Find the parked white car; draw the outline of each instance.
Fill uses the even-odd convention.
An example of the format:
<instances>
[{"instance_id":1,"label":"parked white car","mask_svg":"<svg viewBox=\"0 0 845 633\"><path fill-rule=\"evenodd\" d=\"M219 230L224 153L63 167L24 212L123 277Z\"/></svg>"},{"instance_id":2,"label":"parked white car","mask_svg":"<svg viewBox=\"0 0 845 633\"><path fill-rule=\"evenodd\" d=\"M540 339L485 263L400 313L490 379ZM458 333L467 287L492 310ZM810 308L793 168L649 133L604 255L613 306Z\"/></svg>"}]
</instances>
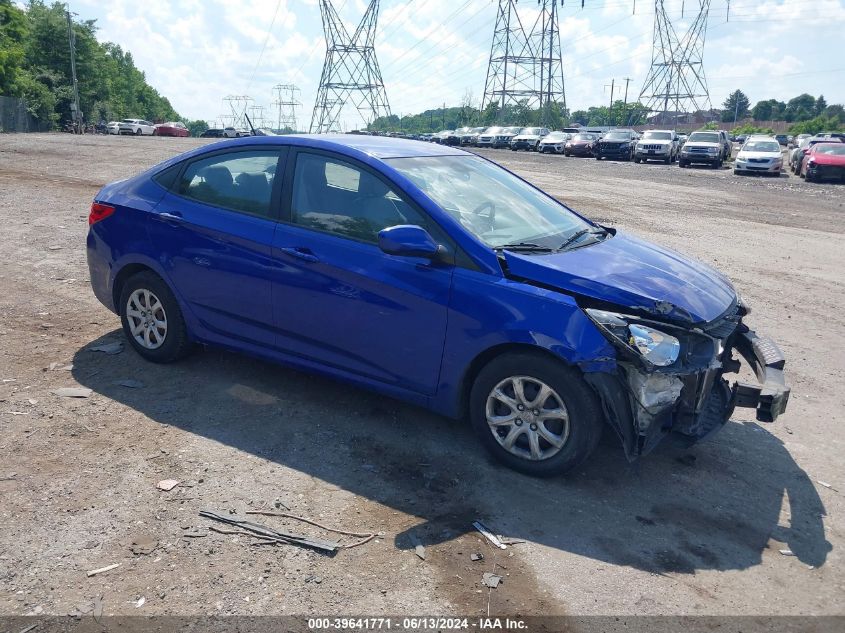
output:
<instances>
[{"instance_id":1,"label":"parked white car","mask_svg":"<svg viewBox=\"0 0 845 633\"><path fill-rule=\"evenodd\" d=\"M113 121L108 123L106 127L107 129L107 133L111 135L115 135L119 134L120 123L116 121Z\"/></svg>"},{"instance_id":2,"label":"parked white car","mask_svg":"<svg viewBox=\"0 0 845 633\"><path fill-rule=\"evenodd\" d=\"M538 153L547 153L545 152L563 154L566 142L571 139L572 134L565 132L553 131L540 140L538 148Z\"/></svg>"},{"instance_id":3,"label":"parked white car","mask_svg":"<svg viewBox=\"0 0 845 633\"><path fill-rule=\"evenodd\" d=\"M125 119L119 123L119 134L124 135L153 135L156 127L151 123L145 120L137 119Z\"/></svg>"},{"instance_id":4,"label":"parked white car","mask_svg":"<svg viewBox=\"0 0 845 633\"><path fill-rule=\"evenodd\" d=\"M780 175L783 165L783 159L782 148L778 140L773 137L763 136L751 136L745 142L736 157L734 163L734 174L751 173L762 173Z\"/></svg>"}]
</instances>

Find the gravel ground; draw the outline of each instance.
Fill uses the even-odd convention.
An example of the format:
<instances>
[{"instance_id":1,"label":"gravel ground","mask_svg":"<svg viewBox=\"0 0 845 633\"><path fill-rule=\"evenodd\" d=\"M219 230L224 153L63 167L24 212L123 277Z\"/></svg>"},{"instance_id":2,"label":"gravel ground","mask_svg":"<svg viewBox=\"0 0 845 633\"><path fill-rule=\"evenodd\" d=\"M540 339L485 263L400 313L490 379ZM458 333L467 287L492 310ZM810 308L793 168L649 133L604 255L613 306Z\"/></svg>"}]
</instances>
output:
<instances>
[{"instance_id":1,"label":"gravel ground","mask_svg":"<svg viewBox=\"0 0 845 633\"><path fill-rule=\"evenodd\" d=\"M101 596L104 614L606 614L843 614L845 518L842 427L845 309L843 233L845 186L808 184L795 177L737 177L727 170L607 162L503 151L482 151L584 213L713 263L732 277L753 311L750 324L780 342L793 389L789 410L775 425L759 425L744 409L710 442L686 450L667 442L641 463L628 465L617 442L607 435L592 461L567 479L535 480L495 466L474 439L468 425L337 383L217 350L202 351L174 366L153 366L126 349L114 355L91 351L92 345L122 340L118 319L96 301L88 285L84 248L88 207L98 187L204 142L194 139L83 137L56 134L0 136L0 428L0 615L89 612ZM284 509L348 531L377 533L375 540L329 557L290 546L256 545L247 537L210 532L199 510ZM475 518L524 543L495 551L470 526ZM327 538L339 536L279 517L258 517L265 524ZM79 399L57 397L53 389L86 386L93 395ZM490 571L505 578L496 590L482 586L482 573ZM168 493L155 487L164 478L182 482ZM85 572L117 563L121 566L89 578ZM415 556L415 542L425 545L425 560Z\"/></svg>"}]
</instances>

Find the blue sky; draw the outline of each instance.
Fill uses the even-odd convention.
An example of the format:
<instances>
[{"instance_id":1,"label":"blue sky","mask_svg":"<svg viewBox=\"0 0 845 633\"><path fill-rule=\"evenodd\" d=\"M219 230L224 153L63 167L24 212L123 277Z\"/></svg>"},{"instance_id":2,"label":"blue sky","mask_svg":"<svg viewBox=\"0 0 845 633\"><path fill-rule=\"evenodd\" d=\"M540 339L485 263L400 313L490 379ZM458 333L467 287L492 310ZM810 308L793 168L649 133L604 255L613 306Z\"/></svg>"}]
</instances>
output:
<instances>
[{"instance_id":1,"label":"blue sky","mask_svg":"<svg viewBox=\"0 0 845 633\"><path fill-rule=\"evenodd\" d=\"M300 87L299 126L308 126L323 64L325 49L318 0L70 0L71 9L84 19L97 19L100 39L114 41L130 51L151 84L166 96L183 116L213 121L229 109L222 99L228 95L249 95L270 114L274 84L293 83ZM787 99L800 93L823 94L829 103L845 103L845 0L732 0L729 23L726 19L727 0L712 0L703 62L713 104L718 107L733 88L742 88L753 102L769 98ZM481 102L496 12L496 0L382 0L376 49L393 113L415 113L444 104L458 105L466 93ZM631 77L629 98L637 98L650 64L654 4L640 0L633 16L633 0L587 0L583 10L577 0L569 0L559 9L567 102L571 110L607 103L612 78L618 84ZM334 0L351 31L365 11L365 0ZM667 12L680 23L681 0L667 0ZM344 112L341 122L351 129L360 125L353 110ZM521 0L520 11L536 11L536 1ZM698 2L685 0L687 20Z\"/></svg>"}]
</instances>

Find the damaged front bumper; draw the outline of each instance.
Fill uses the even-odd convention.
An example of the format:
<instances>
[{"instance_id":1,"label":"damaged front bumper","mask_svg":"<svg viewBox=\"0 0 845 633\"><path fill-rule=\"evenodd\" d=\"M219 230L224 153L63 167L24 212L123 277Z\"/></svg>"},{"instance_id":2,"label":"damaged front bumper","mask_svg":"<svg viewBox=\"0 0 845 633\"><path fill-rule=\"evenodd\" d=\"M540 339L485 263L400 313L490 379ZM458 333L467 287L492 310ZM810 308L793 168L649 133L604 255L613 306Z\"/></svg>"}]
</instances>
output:
<instances>
[{"instance_id":1,"label":"damaged front bumper","mask_svg":"<svg viewBox=\"0 0 845 633\"><path fill-rule=\"evenodd\" d=\"M737 318L728 334L724 322L717 327L722 330L711 335L699 330L696 337L712 340L713 352L708 355L701 348L675 367L651 367L645 364L619 358L616 373L597 372L585 374L585 378L599 395L607 418L622 440L627 457L631 460L648 453L670 432L678 435L690 444L701 440L720 429L730 419L735 407L755 408L757 421L772 422L786 409L790 391L784 380L784 357L774 342L751 331ZM735 349L754 372L759 384L731 383L723 376L740 371L740 361L732 356Z\"/></svg>"}]
</instances>

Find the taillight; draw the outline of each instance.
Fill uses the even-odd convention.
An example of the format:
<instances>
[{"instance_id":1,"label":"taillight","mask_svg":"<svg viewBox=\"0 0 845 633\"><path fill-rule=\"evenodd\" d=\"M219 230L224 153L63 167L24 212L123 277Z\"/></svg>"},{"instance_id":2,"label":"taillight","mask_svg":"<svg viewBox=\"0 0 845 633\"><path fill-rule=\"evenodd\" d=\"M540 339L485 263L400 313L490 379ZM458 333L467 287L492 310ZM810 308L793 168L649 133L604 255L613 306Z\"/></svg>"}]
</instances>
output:
<instances>
[{"instance_id":1,"label":"taillight","mask_svg":"<svg viewBox=\"0 0 845 633\"><path fill-rule=\"evenodd\" d=\"M114 207L96 202L93 202L91 208L88 221L90 226L112 215L115 211Z\"/></svg>"}]
</instances>

